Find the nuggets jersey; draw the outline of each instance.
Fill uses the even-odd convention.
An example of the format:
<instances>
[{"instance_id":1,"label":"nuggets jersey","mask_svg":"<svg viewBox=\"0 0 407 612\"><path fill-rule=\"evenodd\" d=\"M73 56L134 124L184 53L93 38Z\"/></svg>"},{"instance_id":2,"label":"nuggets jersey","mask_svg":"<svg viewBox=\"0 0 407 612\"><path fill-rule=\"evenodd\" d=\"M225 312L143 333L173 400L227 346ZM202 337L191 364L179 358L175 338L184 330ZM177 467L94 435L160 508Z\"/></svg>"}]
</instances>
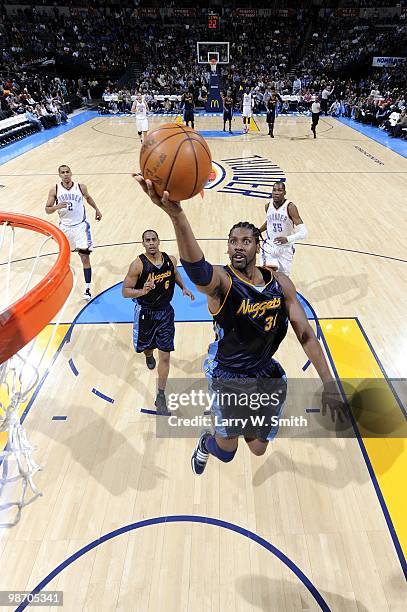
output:
<instances>
[{"instance_id":1,"label":"nuggets jersey","mask_svg":"<svg viewBox=\"0 0 407 612\"><path fill-rule=\"evenodd\" d=\"M266 218L267 222L267 239L272 243L275 238L281 236L287 237L293 233L294 225L288 213L288 206L291 202L286 199L282 205L277 210L274 206L273 201L271 201L268 209ZM292 245L281 245L290 247Z\"/></svg>"},{"instance_id":2,"label":"nuggets jersey","mask_svg":"<svg viewBox=\"0 0 407 612\"><path fill-rule=\"evenodd\" d=\"M146 105L144 101L137 101L135 107L136 119L146 119L147 117L147 109Z\"/></svg>"},{"instance_id":3,"label":"nuggets jersey","mask_svg":"<svg viewBox=\"0 0 407 612\"><path fill-rule=\"evenodd\" d=\"M173 264L169 256L165 253L161 253L163 260L162 266L155 266L143 253L139 256L143 266L142 272L136 284L135 289L142 289L146 281L151 278L154 282L155 288L142 297L136 298L136 302L140 305L150 309L163 309L170 304L174 293L175 283L175 272Z\"/></svg>"},{"instance_id":4,"label":"nuggets jersey","mask_svg":"<svg viewBox=\"0 0 407 612\"><path fill-rule=\"evenodd\" d=\"M68 189L64 187L62 183L56 185L56 204L66 203L67 207L57 211L59 215L61 224L67 226L74 226L86 221L86 213L83 195L78 183L72 183L72 186Z\"/></svg>"},{"instance_id":5,"label":"nuggets jersey","mask_svg":"<svg viewBox=\"0 0 407 612\"><path fill-rule=\"evenodd\" d=\"M259 267L266 285L259 290L255 286L238 276L230 266L224 266L231 280L231 285L220 311L213 316L216 339L210 346L207 363L215 377L217 365L222 370L249 374L264 369L270 362L287 332L288 323L283 292L280 286L269 270Z\"/></svg>"}]
</instances>

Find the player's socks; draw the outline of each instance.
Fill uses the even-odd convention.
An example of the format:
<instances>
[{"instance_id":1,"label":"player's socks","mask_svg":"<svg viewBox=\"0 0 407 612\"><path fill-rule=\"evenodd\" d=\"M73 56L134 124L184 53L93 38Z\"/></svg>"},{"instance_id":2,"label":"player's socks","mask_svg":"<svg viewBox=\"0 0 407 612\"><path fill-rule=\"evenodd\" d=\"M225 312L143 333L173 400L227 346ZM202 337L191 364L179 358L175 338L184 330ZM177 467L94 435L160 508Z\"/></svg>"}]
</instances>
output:
<instances>
[{"instance_id":1,"label":"player's socks","mask_svg":"<svg viewBox=\"0 0 407 612\"><path fill-rule=\"evenodd\" d=\"M83 269L85 281L85 287L84 296L83 294L84 299L88 301L92 298L90 289L92 273L92 267L83 268Z\"/></svg>"},{"instance_id":2,"label":"player's socks","mask_svg":"<svg viewBox=\"0 0 407 612\"><path fill-rule=\"evenodd\" d=\"M92 273L92 268L90 267L88 268L83 268L85 281L85 286L87 290L88 288L89 290L91 281Z\"/></svg>"},{"instance_id":3,"label":"player's socks","mask_svg":"<svg viewBox=\"0 0 407 612\"><path fill-rule=\"evenodd\" d=\"M223 462L228 462L232 461L236 453L236 450L232 451L226 451L220 448L216 440L215 436L209 435L204 439L203 444L204 448L211 454L213 455Z\"/></svg>"},{"instance_id":4,"label":"player's socks","mask_svg":"<svg viewBox=\"0 0 407 612\"><path fill-rule=\"evenodd\" d=\"M233 460L233 459L237 451L226 451L220 448L217 443L215 437L208 432L204 432L200 437L191 458L191 465L193 472L197 475L201 475L205 469L210 453L223 462L227 463Z\"/></svg>"},{"instance_id":5,"label":"player's socks","mask_svg":"<svg viewBox=\"0 0 407 612\"><path fill-rule=\"evenodd\" d=\"M146 364L148 368L148 369L153 370L156 366L156 361L153 355L147 356L146 354L145 358L146 360Z\"/></svg>"}]
</instances>

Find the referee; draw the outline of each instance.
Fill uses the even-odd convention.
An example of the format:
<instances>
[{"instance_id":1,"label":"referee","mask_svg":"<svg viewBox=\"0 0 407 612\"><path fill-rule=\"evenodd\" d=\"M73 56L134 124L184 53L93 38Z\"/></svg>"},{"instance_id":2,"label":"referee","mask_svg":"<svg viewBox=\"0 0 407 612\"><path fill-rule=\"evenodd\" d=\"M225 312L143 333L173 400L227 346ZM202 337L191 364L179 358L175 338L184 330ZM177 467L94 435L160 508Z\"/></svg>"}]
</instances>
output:
<instances>
[{"instance_id":1,"label":"referee","mask_svg":"<svg viewBox=\"0 0 407 612\"><path fill-rule=\"evenodd\" d=\"M318 124L321 111L321 105L320 105L318 97L315 97L315 99L312 103L311 108L312 118L311 131L313 132L314 138L315 140L316 136L316 127Z\"/></svg>"}]
</instances>

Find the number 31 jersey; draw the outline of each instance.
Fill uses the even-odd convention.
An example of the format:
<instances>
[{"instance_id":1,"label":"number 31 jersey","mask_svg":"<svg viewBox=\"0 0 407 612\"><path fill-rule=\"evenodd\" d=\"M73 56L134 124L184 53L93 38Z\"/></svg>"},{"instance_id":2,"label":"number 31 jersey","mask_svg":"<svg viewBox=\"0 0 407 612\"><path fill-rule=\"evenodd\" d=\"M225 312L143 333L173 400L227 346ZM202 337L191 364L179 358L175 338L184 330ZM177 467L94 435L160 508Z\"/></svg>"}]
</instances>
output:
<instances>
[{"instance_id":1,"label":"number 31 jersey","mask_svg":"<svg viewBox=\"0 0 407 612\"><path fill-rule=\"evenodd\" d=\"M230 265L224 268L230 277L230 288L219 311L213 315L216 338L215 342L210 345L208 357L212 363L211 367L219 366L223 370L248 374L258 372L269 366L273 356L287 332L288 324L283 290L269 269L259 268L265 283L263 287L256 287L242 278L238 274Z\"/></svg>"}]
</instances>

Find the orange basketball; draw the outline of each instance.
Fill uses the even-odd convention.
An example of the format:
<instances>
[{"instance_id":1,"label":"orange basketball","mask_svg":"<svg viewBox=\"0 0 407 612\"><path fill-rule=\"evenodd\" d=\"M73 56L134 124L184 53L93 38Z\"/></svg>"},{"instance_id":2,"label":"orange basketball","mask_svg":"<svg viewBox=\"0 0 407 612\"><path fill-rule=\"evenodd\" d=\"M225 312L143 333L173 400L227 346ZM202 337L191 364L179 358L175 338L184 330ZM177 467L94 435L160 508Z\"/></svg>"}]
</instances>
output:
<instances>
[{"instance_id":1,"label":"orange basketball","mask_svg":"<svg viewBox=\"0 0 407 612\"><path fill-rule=\"evenodd\" d=\"M140 154L140 167L143 177L152 181L157 194L161 196L165 190L169 192L170 199L174 201L187 200L199 193L204 187L212 170L212 160L210 150L205 140L191 128L175 123L167 123L149 132L143 143Z\"/></svg>"}]
</instances>

